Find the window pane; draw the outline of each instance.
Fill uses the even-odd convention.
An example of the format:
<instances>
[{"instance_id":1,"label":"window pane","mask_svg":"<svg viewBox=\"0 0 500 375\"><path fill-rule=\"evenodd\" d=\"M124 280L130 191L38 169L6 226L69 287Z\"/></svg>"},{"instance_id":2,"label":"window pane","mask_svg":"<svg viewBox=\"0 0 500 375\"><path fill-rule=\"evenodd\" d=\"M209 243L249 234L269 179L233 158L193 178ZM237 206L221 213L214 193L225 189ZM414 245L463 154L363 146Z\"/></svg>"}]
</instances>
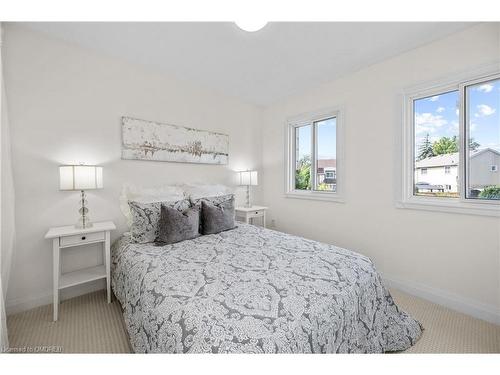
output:
<instances>
[{"instance_id":1,"label":"window pane","mask_svg":"<svg viewBox=\"0 0 500 375\"><path fill-rule=\"evenodd\" d=\"M336 156L336 118L335 117L316 122L315 121L317 139L316 140L316 164L317 168L316 173L316 190L336 192L337 173Z\"/></svg>"},{"instance_id":2,"label":"window pane","mask_svg":"<svg viewBox=\"0 0 500 375\"><path fill-rule=\"evenodd\" d=\"M295 161L296 165L295 180L295 189L300 190L311 190L311 138L312 128L310 124L305 126L297 127L295 129Z\"/></svg>"},{"instance_id":3,"label":"window pane","mask_svg":"<svg viewBox=\"0 0 500 375\"><path fill-rule=\"evenodd\" d=\"M469 154L466 162L468 175L467 198L500 200L500 174L498 170L500 165L500 79L490 81L466 87L466 127L469 144Z\"/></svg>"},{"instance_id":4,"label":"window pane","mask_svg":"<svg viewBox=\"0 0 500 375\"><path fill-rule=\"evenodd\" d=\"M458 90L415 100L413 104L414 124L414 194L420 196L436 196L450 198L455 198L459 196L458 178L459 166L459 126L458 105L459 97Z\"/></svg>"}]
</instances>

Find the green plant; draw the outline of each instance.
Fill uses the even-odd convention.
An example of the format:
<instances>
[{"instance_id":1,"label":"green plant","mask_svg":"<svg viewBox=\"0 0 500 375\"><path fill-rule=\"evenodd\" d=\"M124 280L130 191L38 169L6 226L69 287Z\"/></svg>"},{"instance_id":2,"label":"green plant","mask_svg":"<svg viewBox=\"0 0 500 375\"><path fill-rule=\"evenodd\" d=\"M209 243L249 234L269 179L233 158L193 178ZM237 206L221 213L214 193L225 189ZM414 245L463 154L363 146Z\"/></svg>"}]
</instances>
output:
<instances>
[{"instance_id":1,"label":"green plant","mask_svg":"<svg viewBox=\"0 0 500 375\"><path fill-rule=\"evenodd\" d=\"M493 186L488 186L482 190L479 194L479 197L485 199L500 199L500 185L491 185Z\"/></svg>"},{"instance_id":2,"label":"green plant","mask_svg":"<svg viewBox=\"0 0 500 375\"><path fill-rule=\"evenodd\" d=\"M309 167L305 166L301 166L300 169L296 170L295 183L295 188L299 190L310 190L311 188L310 169L310 165Z\"/></svg>"},{"instance_id":3,"label":"green plant","mask_svg":"<svg viewBox=\"0 0 500 375\"><path fill-rule=\"evenodd\" d=\"M439 140L433 143L432 147L434 155L438 155L447 154L458 152L458 144L457 137L455 136L451 138L445 137L440 138Z\"/></svg>"},{"instance_id":4,"label":"green plant","mask_svg":"<svg viewBox=\"0 0 500 375\"><path fill-rule=\"evenodd\" d=\"M298 166L296 170L295 179L295 188L299 190L311 190L311 161L310 156L306 155L298 161Z\"/></svg>"},{"instance_id":5,"label":"green plant","mask_svg":"<svg viewBox=\"0 0 500 375\"><path fill-rule=\"evenodd\" d=\"M431 143L428 133L418 147L417 154L417 161L419 161L431 157L439 155L448 154L458 152L459 149L458 138L457 136L450 137L442 137L436 141ZM469 149L475 151L480 147L480 144L473 139L475 138L469 138Z\"/></svg>"},{"instance_id":6,"label":"green plant","mask_svg":"<svg viewBox=\"0 0 500 375\"><path fill-rule=\"evenodd\" d=\"M332 189L328 187L325 183L322 183L318 185L317 188L318 191L329 191Z\"/></svg>"}]
</instances>

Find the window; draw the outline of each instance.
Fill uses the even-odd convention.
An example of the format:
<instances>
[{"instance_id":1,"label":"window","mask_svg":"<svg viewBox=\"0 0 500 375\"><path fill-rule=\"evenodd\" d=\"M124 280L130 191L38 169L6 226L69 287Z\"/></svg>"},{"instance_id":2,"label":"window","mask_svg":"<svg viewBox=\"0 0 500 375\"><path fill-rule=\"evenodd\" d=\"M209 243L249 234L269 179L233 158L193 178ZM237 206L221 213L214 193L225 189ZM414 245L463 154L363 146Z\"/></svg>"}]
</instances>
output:
<instances>
[{"instance_id":1,"label":"window","mask_svg":"<svg viewBox=\"0 0 500 375\"><path fill-rule=\"evenodd\" d=\"M300 190L311 190L311 141L312 125L305 125L303 126L299 126L294 128L295 134L295 189Z\"/></svg>"},{"instance_id":2,"label":"window","mask_svg":"<svg viewBox=\"0 0 500 375\"><path fill-rule=\"evenodd\" d=\"M341 190L338 179L342 160L339 160L341 144L339 140L340 114L338 110L321 113L301 116L290 120L287 125L287 136L286 195L290 197L341 201Z\"/></svg>"},{"instance_id":3,"label":"window","mask_svg":"<svg viewBox=\"0 0 500 375\"><path fill-rule=\"evenodd\" d=\"M336 192L336 182L334 178L332 169L336 168L336 117L331 117L326 119L314 122L316 137L315 142L316 156L315 154L316 166L315 171L316 175L315 182L315 190ZM324 179L319 177L322 169L324 172ZM327 174L327 169L329 169L330 178Z\"/></svg>"},{"instance_id":4,"label":"window","mask_svg":"<svg viewBox=\"0 0 500 375\"><path fill-rule=\"evenodd\" d=\"M467 141L464 148L466 157L465 180L465 190L466 198L477 200L495 200L500 201L500 176L492 172L491 166L500 162L500 78L491 80L483 80L464 85L465 125L465 137Z\"/></svg>"},{"instance_id":5,"label":"window","mask_svg":"<svg viewBox=\"0 0 500 375\"><path fill-rule=\"evenodd\" d=\"M418 196L457 198L458 186L454 187L455 193L450 189L446 191L445 186L449 181L449 177L445 175L450 173L450 164L458 161L458 140L459 136L457 103L459 97L458 90L437 94L415 99L413 103L414 151L414 169L421 171L420 175L425 175L425 181L421 180L417 173L414 182L414 193ZM423 186L421 182L427 182L433 189ZM430 168L431 173L427 175Z\"/></svg>"},{"instance_id":6,"label":"window","mask_svg":"<svg viewBox=\"0 0 500 375\"><path fill-rule=\"evenodd\" d=\"M500 73L473 80L460 78L453 82L425 90L419 90L405 96L405 125L403 129L402 198L399 207L434 209L443 211L480 214L500 216L500 173L495 173L500 162Z\"/></svg>"}]
</instances>

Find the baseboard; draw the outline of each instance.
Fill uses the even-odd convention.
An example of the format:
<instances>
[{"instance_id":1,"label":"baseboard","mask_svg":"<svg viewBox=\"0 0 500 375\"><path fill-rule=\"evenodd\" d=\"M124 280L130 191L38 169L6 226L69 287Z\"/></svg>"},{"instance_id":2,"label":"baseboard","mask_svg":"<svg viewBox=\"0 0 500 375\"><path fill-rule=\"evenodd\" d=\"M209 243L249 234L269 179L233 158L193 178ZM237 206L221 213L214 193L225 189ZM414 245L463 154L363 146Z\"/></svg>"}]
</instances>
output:
<instances>
[{"instance_id":1,"label":"baseboard","mask_svg":"<svg viewBox=\"0 0 500 375\"><path fill-rule=\"evenodd\" d=\"M20 298L6 301L6 314L10 315L53 303L53 298L52 289L40 295L24 298ZM105 289L105 284L103 280L96 280L96 281L83 284L62 290L60 293L60 300L63 301L67 299L93 292L98 290Z\"/></svg>"},{"instance_id":2,"label":"baseboard","mask_svg":"<svg viewBox=\"0 0 500 375\"><path fill-rule=\"evenodd\" d=\"M415 282L399 279L385 274L381 274L386 286L390 288L394 288L437 304L476 318L484 320L495 324L500 325L500 308L462 297L462 296Z\"/></svg>"}]
</instances>

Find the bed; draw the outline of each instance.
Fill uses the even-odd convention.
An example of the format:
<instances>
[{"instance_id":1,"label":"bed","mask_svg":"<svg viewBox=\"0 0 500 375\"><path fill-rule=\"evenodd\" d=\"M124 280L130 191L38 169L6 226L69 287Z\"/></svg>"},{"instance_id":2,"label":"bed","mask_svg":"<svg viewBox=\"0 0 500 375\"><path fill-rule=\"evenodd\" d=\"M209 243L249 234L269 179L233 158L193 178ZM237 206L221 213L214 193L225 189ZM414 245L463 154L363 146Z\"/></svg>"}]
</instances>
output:
<instances>
[{"instance_id":1,"label":"bed","mask_svg":"<svg viewBox=\"0 0 500 375\"><path fill-rule=\"evenodd\" d=\"M239 223L235 229L169 245L131 243L129 235L125 234L112 245L112 287L123 309L125 323L133 350L139 353L376 353L405 350L418 340L422 332L421 324L397 307L370 259L357 253L331 245L255 226Z\"/></svg>"}]
</instances>

